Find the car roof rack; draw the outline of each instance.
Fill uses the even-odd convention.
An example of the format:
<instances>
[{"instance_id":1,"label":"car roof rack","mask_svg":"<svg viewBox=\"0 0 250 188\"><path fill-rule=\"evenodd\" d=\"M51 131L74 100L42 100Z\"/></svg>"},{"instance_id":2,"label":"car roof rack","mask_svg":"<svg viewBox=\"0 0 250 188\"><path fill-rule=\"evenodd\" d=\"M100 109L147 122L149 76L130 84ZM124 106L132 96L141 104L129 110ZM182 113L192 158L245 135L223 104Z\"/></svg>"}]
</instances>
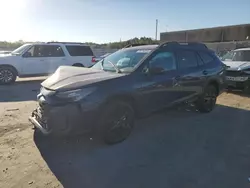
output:
<instances>
[{"instance_id":1,"label":"car roof rack","mask_svg":"<svg viewBox=\"0 0 250 188\"><path fill-rule=\"evenodd\" d=\"M86 45L85 43L77 42L47 42L47 44L52 44L56 43L65 44L73 44Z\"/></svg>"},{"instance_id":2,"label":"car roof rack","mask_svg":"<svg viewBox=\"0 0 250 188\"><path fill-rule=\"evenodd\" d=\"M139 46L148 45L150 44L146 44L142 43L144 44L129 44L123 47L123 49L126 48L134 47Z\"/></svg>"},{"instance_id":3,"label":"car roof rack","mask_svg":"<svg viewBox=\"0 0 250 188\"><path fill-rule=\"evenodd\" d=\"M173 41L171 42L166 42L159 45L159 49L160 48L168 46L173 47L177 47L186 46L194 48L207 49L209 48L203 43L195 42L179 42Z\"/></svg>"}]
</instances>

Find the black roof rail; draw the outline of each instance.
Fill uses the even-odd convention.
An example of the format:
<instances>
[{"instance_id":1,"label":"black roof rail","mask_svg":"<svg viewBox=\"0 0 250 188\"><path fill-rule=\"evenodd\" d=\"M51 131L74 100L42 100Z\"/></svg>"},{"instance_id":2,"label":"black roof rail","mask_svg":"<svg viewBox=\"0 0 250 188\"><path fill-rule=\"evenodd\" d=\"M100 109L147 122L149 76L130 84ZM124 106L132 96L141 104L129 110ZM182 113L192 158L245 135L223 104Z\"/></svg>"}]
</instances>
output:
<instances>
[{"instance_id":1,"label":"black roof rail","mask_svg":"<svg viewBox=\"0 0 250 188\"><path fill-rule=\"evenodd\" d=\"M149 44L129 44L123 47L124 48L128 48L133 47L147 45L151 45Z\"/></svg>"},{"instance_id":2,"label":"black roof rail","mask_svg":"<svg viewBox=\"0 0 250 188\"><path fill-rule=\"evenodd\" d=\"M167 42L160 44L159 48L167 46L178 47L183 46L187 46L197 48L209 49L208 48L204 43L194 42L179 42L173 41L171 42Z\"/></svg>"},{"instance_id":3,"label":"black roof rail","mask_svg":"<svg viewBox=\"0 0 250 188\"><path fill-rule=\"evenodd\" d=\"M77 42L47 42L47 44L59 43L62 44L78 44L85 45L85 43Z\"/></svg>"}]
</instances>

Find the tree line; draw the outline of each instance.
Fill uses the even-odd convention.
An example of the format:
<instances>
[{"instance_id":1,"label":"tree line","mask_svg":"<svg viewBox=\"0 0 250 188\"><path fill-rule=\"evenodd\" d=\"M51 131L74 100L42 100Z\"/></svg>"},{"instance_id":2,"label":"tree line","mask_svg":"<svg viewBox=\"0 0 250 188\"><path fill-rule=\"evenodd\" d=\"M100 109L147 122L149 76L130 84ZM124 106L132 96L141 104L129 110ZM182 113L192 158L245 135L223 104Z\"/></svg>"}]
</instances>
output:
<instances>
[{"instance_id":1,"label":"tree line","mask_svg":"<svg viewBox=\"0 0 250 188\"><path fill-rule=\"evenodd\" d=\"M89 45L96 48L102 48L119 49L125 47L126 45L133 44L157 44L160 42L148 37L144 37L136 38L138 37L125 41L115 42L113 42L103 44L99 44L91 42L85 42L85 44ZM0 41L0 48L13 49L17 48L27 42L25 42L21 40L20 40L16 42L14 42ZM55 42L57 41L53 41L51 42Z\"/></svg>"},{"instance_id":2,"label":"tree line","mask_svg":"<svg viewBox=\"0 0 250 188\"><path fill-rule=\"evenodd\" d=\"M4 41L0 41L0 48L5 49L14 49L19 47L25 43L23 41L11 42Z\"/></svg>"}]
</instances>

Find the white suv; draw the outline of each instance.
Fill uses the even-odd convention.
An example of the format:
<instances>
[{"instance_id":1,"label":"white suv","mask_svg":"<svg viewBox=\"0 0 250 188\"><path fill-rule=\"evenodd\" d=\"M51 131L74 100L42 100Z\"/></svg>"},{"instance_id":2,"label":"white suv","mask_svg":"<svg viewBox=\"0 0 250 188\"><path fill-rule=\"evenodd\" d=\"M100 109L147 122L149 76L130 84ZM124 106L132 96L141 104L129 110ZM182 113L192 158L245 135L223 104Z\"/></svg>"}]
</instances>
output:
<instances>
[{"instance_id":1,"label":"white suv","mask_svg":"<svg viewBox=\"0 0 250 188\"><path fill-rule=\"evenodd\" d=\"M0 84L7 84L15 82L17 76L22 77L43 75L47 75L53 73L59 66L64 65L85 67L89 67L95 63L95 58L92 49L88 46L81 43L72 43L52 42L47 43L39 43L25 44L15 50L9 54L0 54Z\"/></svg>"}]
</instances>

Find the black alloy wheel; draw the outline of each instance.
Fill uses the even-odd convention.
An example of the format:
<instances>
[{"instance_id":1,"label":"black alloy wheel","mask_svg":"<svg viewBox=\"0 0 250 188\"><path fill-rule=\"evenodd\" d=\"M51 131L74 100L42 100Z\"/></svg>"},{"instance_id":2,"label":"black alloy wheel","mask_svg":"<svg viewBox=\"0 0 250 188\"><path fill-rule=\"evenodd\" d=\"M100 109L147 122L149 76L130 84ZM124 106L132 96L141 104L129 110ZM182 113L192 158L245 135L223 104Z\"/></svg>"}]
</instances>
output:
<instances>
[{"instance_id":1,"label":"black alloy wheel","mask_svg":"<svg viewBox=\"0 0 250 188\"><path fill-rule=\"evenodd\" d=\"M199 111L205 113L211 112L214 108L216 104L217 96L217 92L216 88L212 85L208 85L205 89L203 94L198 100L196 105Z\"/></svg>"},{"instance_id":2,"label":"black alloy wheel","mask_svg":"<svg viewBox=\"0 0 250 188\"><path fill-rule=\"evenodd\" d=\"M103 119L102 132L102 136L105 143L109 144L113 144L121 142L127 138L130 134L134 126L134 111L132 107L128 104L123 102L117 101L108 106L104 113Z\"/></svg>"},{"instance_id":3,"label":"black alloy wheel","mask_svg":"<svg viewBox=\"0 0 250 188\"><path fill-rule=\"evenodd\" d=\"M15 72L12 68L6 67L1 67L0 70L0 84L9 84L15 82L17 76Z\"/></svg>"}]
</instances>

